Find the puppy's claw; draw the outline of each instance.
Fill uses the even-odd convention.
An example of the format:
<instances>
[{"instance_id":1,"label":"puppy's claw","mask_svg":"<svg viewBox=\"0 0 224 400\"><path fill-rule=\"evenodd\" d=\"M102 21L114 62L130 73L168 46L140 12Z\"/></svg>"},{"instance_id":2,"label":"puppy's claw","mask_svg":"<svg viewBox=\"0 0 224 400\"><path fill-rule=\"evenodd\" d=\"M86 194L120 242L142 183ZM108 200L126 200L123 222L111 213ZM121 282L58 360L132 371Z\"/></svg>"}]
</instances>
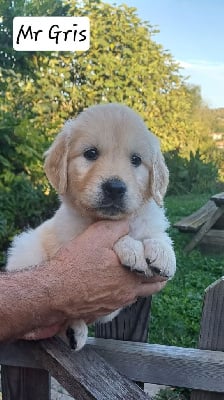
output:
<instances>
[{"instance_id":1,"label":"puppy's claw","mask_svg":"<svg viewBox=\"0 0 224 400\"><path fill-rule=\"evenodd\" d=\"M131 270L133 268L129 265L127 265L123 264L124 267Z\"/></svg>"},{"instance_id":2,"label":"puppy's claw","mask_svg":"<svg viewBox=\"0 0 224 400\"><path fill-rule=\"evenodd\" d=\"M75 333L74 329L73 329L70 327L68 327L66 331L66 335L69 341L69 346L70 344L71 349L75 350L77 347L77 342L75 338Z\"/></svg>"},{"instance_id":3,"label":"puppy's claw","mask_svg":"<svg viewBox=\"0 0 224 400\"><path fill-rule=\"evenodd\" d=\"M124 265L124 267L128 268L129 270L134 272L140 275L146 275L146 271L142 270L144 269L139 270L141 269L137 269L128 265Z\"/></svg>"},{"instance_id":4,"label":"puppy's claw","mask_svg":"<svg viewBox=\"0 0 224 400\"><path fill-rule=\"evenodd\" d=\"M147 258L145 259L147 264L149 267L153 265L152 264L157 260L155 258L152 262L149 258Z\"/></svg>"},{"instance_id":5,"label":"puppy's claw","mask_svg":"<svg viewBox=\"0 0 224 400\"><path fill-rule=\"evenodd\" d=\"M135 272L139 275L143 276L144 274L146 277L146 272L142 270L137 270L136 268Z\"/></svg>"},{"instance_id":6,"label":"puppy's claw","mask_svg":"<svg viewBox=\"0 0 224 400\"><path fill-rule=\"evenodd\" d=\"M160 268L153 265L153 262L154 264L155 260L152 261L148 258L146 258L146 262L153 274L154 275L158 275L163 277L167 277L168 276L164 274Z\"/></svg>"},{"instance_id":7,"label":"puppy's claw","mask_svg":"<svg viewBox=\"0 0 224 400\"><path fill-rule=\"evenodd\" d=\"M158 275L162 276L163 275L161 269L155 266L151 265L150 264L150 268L153 274L154 275Z\"/></svg>"}]
</instances>

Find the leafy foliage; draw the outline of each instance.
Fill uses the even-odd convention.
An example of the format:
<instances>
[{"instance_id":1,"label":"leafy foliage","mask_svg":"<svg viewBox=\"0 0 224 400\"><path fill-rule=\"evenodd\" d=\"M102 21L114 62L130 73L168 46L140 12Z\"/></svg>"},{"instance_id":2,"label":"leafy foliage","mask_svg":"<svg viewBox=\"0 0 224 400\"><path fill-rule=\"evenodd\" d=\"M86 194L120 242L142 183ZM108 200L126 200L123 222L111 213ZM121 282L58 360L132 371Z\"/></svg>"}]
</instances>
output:
<instances>
[{"instance_id":1,"label":"leafy foliage","mask_svg":"<svg viewBox=\"0 0 224 400\"><path fill-rule=\"evenodd\" d=\"M76 116L81 110L93 104L105 102L121 102L131 107L141 114L149 128L160 137L162 145L171 174L170 195L191 192L213 191L217 178L217 169L221 170L223 151L218 152L209 134L213 131L223 132L223 109L213 112L203 103L199 88L190 86L181 75L181 71L170 53L154 41L157 30L149 24L140 20L135 9L124 5L120 6L110 5L99 0L64 0L0 0L0 15L3 19L0 25L0 122L0 224L1 254L0 262L4 265L5 252L12 237L22 229L35 226L50 216L57 207L58 201L55 194L49 187L43 173L42 162L42 154L52 141L54 136L60 129L65 119ZM188 239L188 235L181 234L171 229L178 259L178 271L175 277L162 292L154 298L149 341L182 346L195 346L198 338L202 300L204 288L222 275L222 261L217 258L203 256L196 250L186 257L183 252L184 245ZM12 19L18 15L40 16L45 15L88 15L91 23L91 46L89 51L84 53L54 52L15 52L12 48ZM171 196L167 198L167 208L172 222L195 210L211 196L207 194L202 196Z\"/></svg>"},{"instance_id":2,"label":"leafy foliage","mask_svg":"<svg viewBox=\"0 0 224 400\"><path fill-rule=\"evenodd\" d=\"M179 153L175 150L165 154L166 163L170 172L170 181L169 185L168 194L198 193L211 192L215 192L217 187L218 175L218 168L213 162L209 161L205 161L199 151L198 149L194 155L191 151L189 157L189 158L180 157Z\"/></svg>"},{"instance_id":3,"label":"leafy foliage","mask_svg":"<svg viewBox=\"0 0 224 400\"><path fill-rule=\"evenodd\" d=\"M5 45L0 52L0 148L0 196L2 204L1 221L1 242L4 250L11 236L29 223L35 226L47 213L47 204L50 198L49 208L53 207L51 202L56 196L49 189L42 167L42 155L63 123L65 119L76 116L82 109L96 103L107 102L121 102L130 106L140 113L150 128L161 138L163 151L168 152L167 159L171 172L170 193L195 190L207 190L215 180L216 168L210 160L217 160L217 155L210 140L206 137L208 130L208 123L204 124L206 108L203 104L199 89L188 85L181 75L178 64L173 60L172 55L154 41L154 36L157 32L151 25L140 20L133 7L110 5L99 0L94 1L54 0L39 1L35 0L0 0L0 14L3 18L0 27L0 41ZM91 22L91 46L89 51L84 53L54 52L15 52L12 48L12 18L17 15L88 15ZM50 191L50 197L44 194ZM20 205L19 214L15 215Z\"/></svg>"},{"instance_id":4,"label":"leafy foliage","mask_svg":"<svg viewBox=\"0 0 224 400\"><path fill-rule=\"evenodd\" d=\"M210 112L212 123L212 131L218 133L218 132L224 134L224 108L217 108L219 109L214 109L210 110Z\"/></svg>"},{"instance_id":5,"label":"leafy foliage","mask_svg":"<svg viewBox=\"0 0 224 400\"><path fill-rule=\"evenodd\" d=\"M190 87L182 77L179 67L170 54L152 39L157 31L149 24L140 20L135 9L125 6L114 6L98 1L90 1L84 0L80 2L69 0L65 2L49 0L43 2L20 0L0 0L0 13L3 17L0 33L0 39L5 45L4 51L0 53L0 65L2 65L2 94L4 119L15 119L18 130L20 125L24 133L30 132L41 140L40 149L47 146L66 118L76 116L82 109L96 103L107 102L122 102L133 108L141 114L149 127L161 138L163 150L168 151L176 149L184 156L204 146L206 131L204 121L199 111L203 109L199 88ZM12 18L16 15L88 15L91 22L91 46L89 52L79 53L54 52L44 53L12 52ZM210 141L207 148L212 146Z\"/></svg>"},{"instance_id":6,"label":"leafy foliage","mask_svg":"<svg viewBox=\"0 0 224 400\"><path fill-rule=\"evenodd\" d=\"M6 251L12 238L22 230L38 226L43 220L52 216L58 205L58 201L55 193L52 191L47 195L44 193L46 189L42 185L38 184L35 188L30 179L24 174L20 174L16 176L11 176L10 186L0 186L0 202L1 206L0 213L0 240L1 246L0 261L0 265L5 266L5 261Z\"/></svg>"}]
</instances>

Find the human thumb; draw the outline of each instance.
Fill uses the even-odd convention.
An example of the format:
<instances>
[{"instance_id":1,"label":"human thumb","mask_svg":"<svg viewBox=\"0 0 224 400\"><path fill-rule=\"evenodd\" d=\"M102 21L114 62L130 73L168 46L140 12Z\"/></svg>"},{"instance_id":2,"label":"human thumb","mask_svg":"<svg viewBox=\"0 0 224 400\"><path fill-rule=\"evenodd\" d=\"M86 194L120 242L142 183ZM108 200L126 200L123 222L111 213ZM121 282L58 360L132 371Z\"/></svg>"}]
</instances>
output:
<instances>
[{"instance_id":1,"label":"human thumb","mask_svg":"<svg viewBox=\"0 0 224 400\"><path fill-rule=\"evenodd\" d=\"M93 240L93 236L96 244L98 244L101 248L102 246L104 247L113 248L114 244L123 236L129 233L129 225L127 220L116 221L112 221L104 220L106 221L101 221L94 224L89 227L85 233L91 236L90 240Z\"/></svg>"}]
</instances>

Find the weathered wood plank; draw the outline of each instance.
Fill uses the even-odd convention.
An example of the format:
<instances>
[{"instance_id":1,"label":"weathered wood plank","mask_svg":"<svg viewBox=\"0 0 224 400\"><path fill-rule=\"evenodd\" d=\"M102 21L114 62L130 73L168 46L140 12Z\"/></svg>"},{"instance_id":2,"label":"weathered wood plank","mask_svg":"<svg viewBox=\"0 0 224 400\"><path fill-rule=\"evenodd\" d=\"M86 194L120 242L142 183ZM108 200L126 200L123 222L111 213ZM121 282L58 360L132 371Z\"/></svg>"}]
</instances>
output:
<instances>
[{"instance_id":1,"label":"weathered wood plank","mask_svg":"<svg viewBox=\"0 0 224 400\"><path fill-rule=\"evenodd\" d=\"M200 337L199 342L199 348L202 349L217 350L224 351L224 277L223 277L212 284L206 289L205 294L203 308L201 323Z\"/></svg>"},{"instance_id":2,"label":"weathered wood plank","mask_svg":"<svg viewBox=\"0 0 224 400\"><path fill-rule=\"evenodd\" d=\"M200 335L199 342L199 348L206 349L224 351L224 277L218 281L214 283L206 289L204 300L203 310L202 314ZM197 391L193 391L191 396L191 400L224 400L224 389L222 394L212 393L209 394L204 392ZM217 382L217 386L219 383L219 378L220 377L216 376ZM218 391L214 389L214 393ZM224 374L224 368L223 370L223 376Z\"/></svg>"},{"instance_id":3,"label":"weathered wood plank","mask_svg":"<svg viewBox=\"0 0 224 400\"><path fill-rule=\"evenodd\" d=\"M202 239L202 242L210 243L214 244L218 242L220 244L224 244L224 230L216 229L210 229L205 235Z\"/></svg>"},{"instance_id":4,"label":"weathered wood plank","mask_svg":"<svg viewBox=\"0 0 224 400\"><path fill-rule=\"evenodd\" d=\"M1 350L4 346L0 346L0 363L11 363L14 358L14 363L18 365L20 361L27 366L30 365L44 368L49 371L76 400L90 400L94 399L99 400L124 400L128 399L133 400L145 400L149 398L138 386L126 378L122 377L117 371L91 349L85 348L81 351L77 353L73 351L58 338L33 343L22 341L12 345L7 345L7 352ZM26 400L35 400L35 398L30 397ZM6 360L4 361L1 356L6 356ZM41 395L38 399L45 400ZM16 350L18 344L18 352ZM6 399L15 400L13 398ZM13 383L10 378L11 384ZM10 352L10 346L12 347Z\"/></svg>"},{"instance_id":5,"label":"weathered wood plank","mask_svg":"<svg viewBox=\"0 0 224 400\"><path fill-rule=\"evenodd\" d=\"M202 391L194 391L191 395L191 400L222 400L224 399L224 395L221 393L208 392Z\"/></svg>"},{"instance_id":6,"label":"weathered wood plank","mask_svg":"<svg viewBox=\"0 0 224 400\"><path fill-rule=\"evenodd\" d=\"M6 344L7 351L4 350L5 346L1 343L0 348L0 364L9 364L37 367L37 368L44 367L49 371L76 400L82 399L85 400L95 399L100 400L124 400L128 399L133 400L139 399L145 400L149 398L138 386L120 375L117 371L91 349L85 348L80 352L76 353L73 351L59 339L53 338L54 339L33 343L22 341L12 344Z\"/></svg>"},{"instance_id":7,"label":"weathered wood plank","mask_svg":"<svg viewBox=\"0 0 224 400\"><path fill-rule=\"evenodd\" d=\"M50 377L49 373L45 370L7 366L3 366L1 370L2 390L2 396L3 400L50 400Z\"/></svg>"},{"instance_id":8,"label":"weathered wood plank","mask_svg":"<svg viewBox=\"0 0 224 400\"><path fill-rule=\"evenodd\" d=\"M134 380L152 383L163 384L173 386L207 390L211 391L224 392L224 352L216 352L203 350L151 344L137 343L107 340L88 338L88 346L94 346L95 350L120 372Z\"/></svg>"},{"instance_id":9,"label":"weathered wood plank","mask_svg":"<svg viewBox=\"0 0 224 400\"><path fill-rule=\"evenodd\" d=\"M221 192L221 193L214 195L211 197L211 200L215 202L215 203L218 207L224 205L224 192Z\"/></svg>"},{"instance_id":10,"label":"weathered wood plank","mask_svg":"<svg viewBox=\"0 0 224 400\"><path fill-rule=\"evenodd\" d=\"M95 328L95 337L109 339L114 339L127 341L140 342L146 342L148 335L150 313L151 303L151 297L146 298L139 298L138 301L131 306L126 308L114 319L112 321L105 324L96 323Z\"/></svg>"},{"instance_id":11,"label":"weathered wood plank","mask_svg":"<svg viewBox=\"0 0 224 400\"><path fill-rule=\"evenodd\" d=\"M36 348L34 352L35 358L41 361L42 365L50 371L50 372L76 400L88 400L92 399L101 400L145 400L149 398L138 386L126 378L122 376L108 363L92 349L85 347L82 351L78 352L71 351L68 346L55 337L54 339L42 341Z\"/></svg>"},{"instance_id":12,"label":"weathered wood plank","mask_svg":"<svg viewBox=\"0 0 224 400\"><path fill-rule=\"evenodd\" d=\"M196 349L182 348L144 343L125 342L116 340L88 338L87 348L79 353L75 353L66 346L66 354L62 349L63 357L67 357L69 351L70 367L74 370L79 362L84 373L88 375L88 356L86 361L81 360L85 357L85 350L89 351L93 349L102 357L122 374L133 380L152 383L165 384L173 386L186 387L196 389L211 390L220 392L224 391L224 353L220 351L213 351ZM38 343L18 342L19 343L12 345L11 353L8 346L8 352L11 356L7 355L5 360L5 354L1 350L3 346L0 346L0 363L12 363L12 359L15 365L19 365L37 367L41 367L44 362L37 351ZM93 356L91 361L93 369L98 368ZM54 342L55 346L61 348L62 345ZM77 356L82 357L80 362ZM73 384L74 377L71 378ZM52 367L49 371L53 372ZM222 325L220 329L224 329ZM43 341L42 344L47 343Z\"/></svg>"},{"instance_id":13,"label":"weathered wood plank","mask_svg":"<svg viewBox=\"0 0 224 400\"><path fill-rule=\"evenodd\" d=\"M174 224L173 226L181 231L188 232L197 232L204 224L210 216L212 214L216 211L217 207L213 201L209 200L204 206L190 215L182 219Z\"/></svg>"},{"instance_id":14,"label":"weathered wood plank","mask_svg":"<svg viewBox=\"0 0 224 400\"><path fill-rule=\"evenodd\" d=\"M12 343L0 343L0 364L5 365L18 367L31 368L37 368L41 369L42 366L40 362L33 357L33 343L29 341L23 341L22 340Z\"/></svg>"},{"instance_id":15,"label":"weathered wood plank","mask_svg":"<svg viewBox=\"0 0 224 400\"><path fill-rule=\"evenodd\" d=\"M216 229L212 229L206 233L202 239L200 243L200 247L201 251L207 254L224 254L224 230Z\"/></svg>"},{"instance_id":16,"label":"weathered wood plank","mask_svg":"<svg viewBox=\"0 0 224 400\"><path fill-rule=\"evenodd\" d=\"M0 364L2 364L1 375L3 396L3 400L27 400L31 399L33 400L37 399L46 400L50 399L50 382L49 373L45 370L41 370L41 364L35 361L32 355L32 343L21 341L16 343L0 343ZM34 392L34 387L36 388L35 393Z\"/></svg>"},{"instance_id":17,"label":"weathered wood plank","mask_svg":"<svg viewBox=\"0 0 224 400\"><path fill-rule=\"evenodd\" d=\"M224 228L224 215L222 215L217 221L214 225L213 228L215 229L219 229L223 230Z\"/></svg>"},{"instance_id":18,"label":"weathered wood plank","mask_svg":"<svg viewBox=\"0 0 224 400\"><path fill-rule=\"evenodd\" d=\"M221 216L224 212L224 206L223 206L216 209L213 214L211 214L207 221L196 234L190 242L185 248L185 251L188 253L201 241L203 237L210 229Z\"/></svg>"},{"instance_id":19,"label":"weathered wood plank","mask_svg":"<svg viewBox=\"0 0 224 400\"><path fill-rule=\"evenodd\" d=\"M151 296L147 298L140 298L132 305L122 310L122 312L114 319L110 322L106 324L102 324L98 323L95 326L95 336L99 338L111 339L115 339L119 340L136 342L147 342L148 337L151 302L152 298ZM137 382L138 385L144 390L144 382Z\"/></svg>"}]
</instances>

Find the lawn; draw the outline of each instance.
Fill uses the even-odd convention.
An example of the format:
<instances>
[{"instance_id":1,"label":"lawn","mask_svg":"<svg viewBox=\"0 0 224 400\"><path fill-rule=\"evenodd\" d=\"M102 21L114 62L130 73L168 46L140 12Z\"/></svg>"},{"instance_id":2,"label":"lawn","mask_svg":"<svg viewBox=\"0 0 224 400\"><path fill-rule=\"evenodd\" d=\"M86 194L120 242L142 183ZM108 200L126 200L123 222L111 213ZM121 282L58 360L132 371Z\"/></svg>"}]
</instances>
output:
<instances>
[{"instance_id":1,"label":"lawn","mask_svg":"<svg viewBox=\"0 0 224 400\"><path fill-rule=\"evenodd\" d=\"M204 291L209 285L222 276L224 267L223 256L213 256L203 255L198 249L194 250L188 255L184 253L183 248L190 241L191 234L181 233L171 226L170 233L174 243L177 260L177 271L173 280L169 282L164 290L153 298L152 313L149 340L152 343L156 343L186 347L197 347L200 325L200 320ZM204 195L187 195L175 197L167 197L166 204L167 214L172 224L181 218L188 215L203 205L209 200L210 195L202 194Z\"/></svg>"},{"instance_id":2,"label":"lawn","mask_svg":"<svg viewBox=\"0 0 224 400\"><path fill-rule=\"evenodd\" d=\"M185 347L197 347L200 327L200 322L203 299L205 289L212 283L223 275L224 265L224 257L219 255L204 255L197 249L193 250L190 254L186 255L183 250L184 246L189 242L191 235L184 233L180 233L177 229L170 227L170 234L174 242L175 249L177 260L177 271L175 277L170 281L162 292L154 296L152 306L152 311L149 338L149 343L155 343ZM207 202L210 198L210 194L196 195L188 195L167 197L166 204L167 214L172 224L185 216L189 215ZM189 391L183 393L170 391L163 391L156 399L160 400L177 399L189 399Z\"/></svg>"}]
</instances>

